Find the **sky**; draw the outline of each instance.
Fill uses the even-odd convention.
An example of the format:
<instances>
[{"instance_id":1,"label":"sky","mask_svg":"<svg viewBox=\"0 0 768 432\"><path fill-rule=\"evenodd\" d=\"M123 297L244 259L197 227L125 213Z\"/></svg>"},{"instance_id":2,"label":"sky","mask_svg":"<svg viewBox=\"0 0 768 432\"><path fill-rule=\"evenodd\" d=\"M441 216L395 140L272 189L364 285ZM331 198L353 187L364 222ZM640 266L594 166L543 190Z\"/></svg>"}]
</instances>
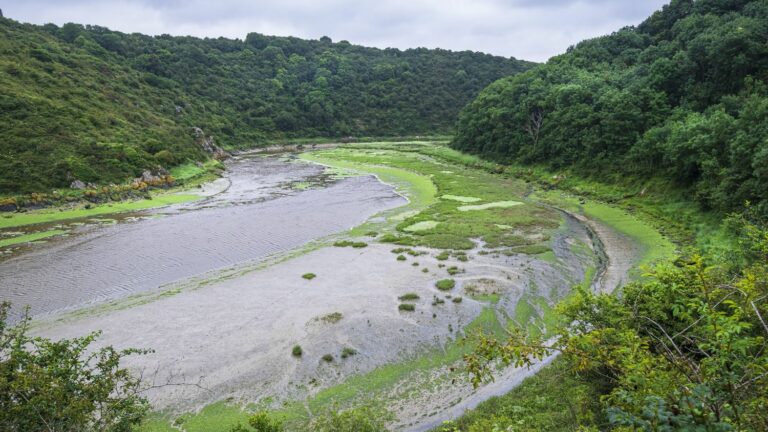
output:
<instances>
[{"instance_id":1,"label":"sky","mask_svg":"<svg viewBox=\"0 0 768 432\"><path fill-rule=\"evenodd\" d=\"M535 61L545 61L583 39L608 34L625 26L638 24L669 0L333 0L0 0L0 7L5 17L36 24L53 23L59 25L69 22L98 25L129 33L188 35L203 37L223 37L244 39L248 32L316 39L327 35L335 41L346 40L354 44L384 48L393 47L402 49L420 47L479 51L503 56Z\"/></svg>"}]
</instances>

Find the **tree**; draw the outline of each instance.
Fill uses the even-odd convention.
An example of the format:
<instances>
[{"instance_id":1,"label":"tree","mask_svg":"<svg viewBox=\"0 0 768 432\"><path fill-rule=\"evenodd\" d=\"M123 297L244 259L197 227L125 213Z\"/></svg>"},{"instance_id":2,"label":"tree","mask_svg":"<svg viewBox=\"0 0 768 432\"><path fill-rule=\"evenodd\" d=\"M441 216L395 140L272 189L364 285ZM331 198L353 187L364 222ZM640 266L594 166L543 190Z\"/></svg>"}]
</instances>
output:
<instances>
[{"instance_id":1,"label":"tree","mask_svg":"<svg viewBox=\"0 0 768 432\"><path fill-rule=\"evenodd\" d=\"M149 408L147 401L141 394L141 382L126 369L120 367L121 360L127 355L145 353L146 351L131 349L119 351L111 347L94 349L90 346L98 336L96 332L81 338L55 341L27 335L30 319L26 313L19 324L12 325L8 323L10 303L0 303L0 430L11 432L42 431L53 432L130 432L134 426L140 423Z\"/></svg>"},{"instance_id":2,"label":"tree","mask_svg":"<svg viewBox=\"0 0 768 432\"><path fill-rule=\"evenodd\" d=\"M586 287L578 287L571 298L558 307L563 323L554 343L516 331L504 342L481 334L477 351L464 358L476 384L491 378L492 368L499 362L509 365L524 366L555 352L562 353L572 370L603 389L601 400L606 414L613 426L644 430L768 430L768 352L768 227L755 218L756 213L749 209L745 214L733 217L728 221L738 244L733 256L722 259L694 254L653 268L645 280L627 285L619 295L595 294Z\"/></svg>"}]
</instances>

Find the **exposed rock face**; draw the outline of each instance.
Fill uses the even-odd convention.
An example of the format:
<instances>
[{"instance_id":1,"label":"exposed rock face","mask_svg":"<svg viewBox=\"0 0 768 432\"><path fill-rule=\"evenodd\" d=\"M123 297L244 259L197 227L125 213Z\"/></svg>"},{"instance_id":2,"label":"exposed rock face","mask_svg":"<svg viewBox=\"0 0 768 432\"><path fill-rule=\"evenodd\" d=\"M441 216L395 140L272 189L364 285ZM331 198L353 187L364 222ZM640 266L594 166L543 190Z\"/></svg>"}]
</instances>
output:
<instances>
[{"instance_id":1,"label":"exposed rock face","mask_svg":"<svg viewBox=\"0 0 768 432\"><path fill-rule=\"evenodd\" d=\"M193 127L193 133L195 137L197 145L198 144L215 159L220 160L226 159L229 155L223 149L216 145L213 136L208 136L206 137L204 132L201 128L197 127Z\"/></svg>"},{"instance_id":2,"label":"exposed rock face","mask_svg":"<svg viewBox=\"0 0 768 432\"><path fill-rule=\"evenodd\" d=\"M85 183L83 181L79 180L75 180L70 184L70 188L73 189L77 189L81 190L86 188L87 187Z\"/></svg>"}]
</instances>

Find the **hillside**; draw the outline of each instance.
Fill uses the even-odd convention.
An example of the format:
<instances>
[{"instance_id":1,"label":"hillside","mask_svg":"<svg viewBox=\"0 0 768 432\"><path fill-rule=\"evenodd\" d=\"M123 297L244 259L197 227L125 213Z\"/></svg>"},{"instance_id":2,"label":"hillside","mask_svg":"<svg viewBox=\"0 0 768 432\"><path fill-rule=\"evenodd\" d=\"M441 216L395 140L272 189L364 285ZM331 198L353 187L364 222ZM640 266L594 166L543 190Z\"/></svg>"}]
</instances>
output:
<instances>
[{"instance_id":1,"label":"hillside","mask_svg":"<svg viewBox=\"0 0 768 432\"><path fill-rule=\"evenodd\" d=\"M220 145L232 147L254 147L270 139L297 137L391 136L446 133L451 129L459 110L493 80L528 69L533 64L479 53L421 49L400 50L367 48L340 41L271 37L251 32L242 40L124 34L101 27L72 24L35 26L0 17L0 136L0 195L67 187L74 179L97 183L120 182L139 175L144 169L166 168L191 160L202 160L207 156L196 142L192 127L200 128Z\"/></svg>"},{"instance_id":2,"label":"hillside","mask_svg":"<svg viewBox=\"0 0 768 432\"><path fill-rule=\"evenodd\" d=\"M499 80L487 88L460 115L453 147L500 161L539 165L558 170L570 169L581 175L611 181L658 178L689 191L704 208L725 211L735 210L750 200L766 215L768 210L768 1L720 0L674 0L638 26L622 29L610 35L582 42L561 55L525 73Z\"/></svg>"}]
</instances>

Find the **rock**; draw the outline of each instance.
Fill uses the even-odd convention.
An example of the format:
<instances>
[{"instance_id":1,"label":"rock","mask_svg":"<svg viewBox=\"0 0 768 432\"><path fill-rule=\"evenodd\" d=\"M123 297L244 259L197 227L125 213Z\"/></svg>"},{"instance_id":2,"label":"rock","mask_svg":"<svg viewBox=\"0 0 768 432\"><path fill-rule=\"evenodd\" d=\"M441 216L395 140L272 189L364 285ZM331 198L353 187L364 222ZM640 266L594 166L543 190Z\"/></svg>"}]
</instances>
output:
<instances>
[{"instance_id":1,"label":"rock","mask_svg":"<svg viewBox=\"0 0 768 432\"><path fill-rule=\"evenodd\" d=\"M83 181L79 180L75 180L70 184L70 188L75 189L81 190L86 188L87 187L85 183Z\"/></svg>"},{"instance_id":2,"label":"rock","mask_svg":"<svg viewBox=\"0 0 768 432\"><path fill-rule=\"evenodd\" d=\"M201 146L203 150L212 155L213 159L221 160L225 159L230 155L227 153L215 143L213 135L206 137L203 130L198 127L193 127L193 133L196 139L197 143Z\"/></svg>"},{"instance_id":3,"label":"rock","mask_svg":"<svg viewBox=\"0 0 768 432\"><path fill-rule=\"evenodd\" d=\"M178 114L182 112L183 112L183 107L178 105L175 105L175 112Z\"/></svg>"}]
</instances>

